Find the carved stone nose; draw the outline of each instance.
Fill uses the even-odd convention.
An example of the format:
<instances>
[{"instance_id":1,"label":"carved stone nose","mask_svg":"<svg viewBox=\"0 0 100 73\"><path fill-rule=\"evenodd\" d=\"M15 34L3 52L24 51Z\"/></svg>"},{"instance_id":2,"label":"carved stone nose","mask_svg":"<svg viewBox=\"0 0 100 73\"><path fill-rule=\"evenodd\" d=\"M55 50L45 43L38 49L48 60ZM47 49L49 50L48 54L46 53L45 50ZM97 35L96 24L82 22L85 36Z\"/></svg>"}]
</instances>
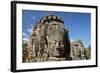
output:
<instances>
[{"instance_id":1,"label":"carved stone nose","mask_svg":"<svg viewBox=\"0 0 100 73\"><path fill-rule=\"evenodd\" d=\"M55 48L59 48L60 46L58 41L55 46Z\"/></svg>"},{"instance_id":2,"label":"carved stone nose","mask_svg":"<svg viewBox=\"0 0 100 73\"><path fill-rule=\"evenodd\" d=\"M57 51L62 52L62 48L58 47L60 48L56 48Z\"/></svg>"}]
</instances>

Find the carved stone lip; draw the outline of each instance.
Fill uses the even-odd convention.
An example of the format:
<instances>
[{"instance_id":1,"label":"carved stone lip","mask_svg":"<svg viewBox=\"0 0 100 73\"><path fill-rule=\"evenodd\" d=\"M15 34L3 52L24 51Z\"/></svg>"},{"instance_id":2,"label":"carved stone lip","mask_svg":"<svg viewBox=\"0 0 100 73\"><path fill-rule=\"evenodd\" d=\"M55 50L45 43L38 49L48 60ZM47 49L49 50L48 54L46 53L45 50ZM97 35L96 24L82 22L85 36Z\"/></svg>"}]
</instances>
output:
<instances>
[{"instance_id":1,"label":"carved stone lip","mask_svg":"<svg viewBox=\"0 0 100 73\"><path fill-rule=\"evenodd\" d=\"M56 50L52 52L54 53L52 55L55 57L61 57L60 51Z\"/></svg>"}]
</instances>

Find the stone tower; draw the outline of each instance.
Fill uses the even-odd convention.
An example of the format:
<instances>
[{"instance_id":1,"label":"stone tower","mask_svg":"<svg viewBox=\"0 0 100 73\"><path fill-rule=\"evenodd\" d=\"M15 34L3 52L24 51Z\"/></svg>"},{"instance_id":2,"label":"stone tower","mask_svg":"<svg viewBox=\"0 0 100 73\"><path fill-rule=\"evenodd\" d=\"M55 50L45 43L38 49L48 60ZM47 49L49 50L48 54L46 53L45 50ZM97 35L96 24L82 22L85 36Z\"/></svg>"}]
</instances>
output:
<instances>
[{"instance_id":1,"label":"stone tower","mask_svg":"<svg viewBox=\"0 0 100 73\"><path fill-rule=\"evenodd\" d=\"M40 19L40 21L36 23L37 24L33 26L35 27L33 27L31 36L30 40L31 50L33 58L31 58L32 63L33 62L37 62L50 61L57 61L64 60L68 60L72 59L70 57L70 43L68 31L69 30L65 29L64 24L64 20L61 18L57 16L53 15L47 15L49 16L44 16L44 17Z\"/></svg>"},{"instance_id":2,"label":"stone tower","mask_svg":"<svg viewBox=\"0 0 100 73\"><path fill-rule=\"evenodd\" d=\"M71 53L70 53L73 60L81 60L86 59L86 54L85 49L82 42L79 40L77 40L71 43Z\"/></svg>"}]
</instances>

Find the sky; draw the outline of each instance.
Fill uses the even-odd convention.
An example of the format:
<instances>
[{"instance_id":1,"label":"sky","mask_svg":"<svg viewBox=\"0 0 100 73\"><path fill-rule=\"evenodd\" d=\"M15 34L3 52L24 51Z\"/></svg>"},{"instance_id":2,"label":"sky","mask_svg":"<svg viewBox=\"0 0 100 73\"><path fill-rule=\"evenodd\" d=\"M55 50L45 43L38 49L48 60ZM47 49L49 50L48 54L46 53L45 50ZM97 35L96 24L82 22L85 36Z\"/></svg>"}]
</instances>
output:
<instances>
[{"instance_id":1,"label":"sky","mask_svg":"<svg viewBox=\"0 0 100 73\"><path fill-rule=\"evenodd\" d=\"M47 15L52 14L60 17L64 19L64 23L65 29L66 27L69 31L69 35L70 41L81 40L82 40L82 42L84 46L84 47L88 47L91 41L90 37L91 35L91 14L89 13L84 13L80 12L82 13L76 12L62 12L48 11L43 11L29 10L22 10L22 28L23 40L28 40L32 31L32 25L33 27L36 23L37 22L43 17Z\"/></svg>"}]
</instances>

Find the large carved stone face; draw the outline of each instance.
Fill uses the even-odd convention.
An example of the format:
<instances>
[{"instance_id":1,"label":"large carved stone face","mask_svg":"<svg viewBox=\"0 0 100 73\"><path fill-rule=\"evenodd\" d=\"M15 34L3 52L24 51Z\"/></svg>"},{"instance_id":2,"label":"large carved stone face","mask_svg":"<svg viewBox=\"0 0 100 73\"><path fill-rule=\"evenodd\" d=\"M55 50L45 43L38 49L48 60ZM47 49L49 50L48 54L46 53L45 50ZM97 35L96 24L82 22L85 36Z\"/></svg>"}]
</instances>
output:
<instances>
[{"instance_id":1,"label":"large carved stone face","mask_svg":"<svg viewBox=\"0 0 100 73\"><path fill-rule=\"evenodd\" d=\"M52 40L51 42L50 40L48 44L50 45L48 45L49 47L50 56L55 57L62 57L64 53L64 45L63 40Z\"/></svg>"},{"instance_id":2,"label":"large carved stone face","mask_svg":"<svg viewBox=\"0 0 100 73\"><path fill-rule=\"evenodd\" d=\"M57 22L52 22L48 28L47 33L47 39L48 43L49 53L51 57L63 57L64 51L64 44L65 46L64 41L64 35L65 37L64 33L65 33L63 29L63 24L57 23L59 22L55 23ZM54 24L53 25L53 23L54 23ZM59 28L60 27L62 28Z\"/></svg>"}]
</instances>

